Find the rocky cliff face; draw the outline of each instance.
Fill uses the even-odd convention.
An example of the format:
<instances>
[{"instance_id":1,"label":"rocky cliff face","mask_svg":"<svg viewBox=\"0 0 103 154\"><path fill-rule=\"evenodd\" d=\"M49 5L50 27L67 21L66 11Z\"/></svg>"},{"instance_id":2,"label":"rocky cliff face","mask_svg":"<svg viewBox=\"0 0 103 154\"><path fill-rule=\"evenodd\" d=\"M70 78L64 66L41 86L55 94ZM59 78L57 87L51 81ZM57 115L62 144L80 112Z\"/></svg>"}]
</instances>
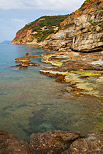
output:
<instances>
[{"instance_id":1,"label":"rocky cliff face","mask_svg":"<svg viewBox=\"0 0 103 154\"><path fill-rule=\"evenodd\" d=\"M71 48L73 50L86 52L98 50L103 50L103 0L99 1L100 0L86 0L79 10L77 10L68 16L61 24L61 30L57 33L52 35L50 39L51 40L46 41L45 44L44 48L48 48L50 49L64 51L68 50L68 48Z\"/></svg>"},{"instance_id":2,"label":"rocky cliff face","mask_svg":"<svg viewBox=\"0 0 103 154\"><path fill-rule=\"evenodd\" d=\"M101 50L103 50L103 0L86 0L82 6L77 10L71 14L66 18L66 15L65 17L58 21L62 21L60 25L62 27L61 28L57 26L57 28L54 23L51 27L46 26L50 23L43 21L51 21L51 19L57 21L59 17L57 18L52 18L49 20L45 18L47 17L42 17L33 22L28 24L23 28L17 32L16 36L12 42L14 44L27 44L25 43L38 44L39 41L39 44L44 48L42 49L47 49L59 51L66 51L71 48L73 50L85 52ZM64 22L63 20L65 18Z\"/></svg>"}]
</instances>

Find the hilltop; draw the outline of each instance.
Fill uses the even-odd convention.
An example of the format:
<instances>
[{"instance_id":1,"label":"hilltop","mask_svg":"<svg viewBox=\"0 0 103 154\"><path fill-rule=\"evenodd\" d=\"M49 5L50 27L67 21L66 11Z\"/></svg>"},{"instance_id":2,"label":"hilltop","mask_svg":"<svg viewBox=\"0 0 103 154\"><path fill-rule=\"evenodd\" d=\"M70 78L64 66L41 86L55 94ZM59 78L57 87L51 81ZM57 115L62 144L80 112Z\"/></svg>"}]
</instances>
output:
<instances>
[{"instance_id":1,"label":"hilltop","mask_svg":"<svg viewBox=\"0 0 103 154\"><path fill-rule=\"evenodd\" d=\"M57 16L43 16L39 18L34 21L27 24L21 29L16 33L16 37L13 39L12 43L15 44L23 44L30 43L32 44L37 42L37 43L42 41L46 38L51 34L58 32L58 31L60 28L60 23L68 16L66 15L59 15Z\"/></svg>"}]
</instances>

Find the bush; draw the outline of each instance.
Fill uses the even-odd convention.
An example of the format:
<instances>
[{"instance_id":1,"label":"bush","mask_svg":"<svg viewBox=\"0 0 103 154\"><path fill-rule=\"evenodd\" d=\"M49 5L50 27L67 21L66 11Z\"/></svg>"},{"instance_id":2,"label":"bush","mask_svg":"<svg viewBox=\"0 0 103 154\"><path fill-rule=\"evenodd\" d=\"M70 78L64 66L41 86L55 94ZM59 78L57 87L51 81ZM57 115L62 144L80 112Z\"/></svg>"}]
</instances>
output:
<instances>
[{"instance_id":1,"label":"bush","mask_svg":"<svg viewBox=\"0 0 103 154\"><path fill-rule=\"evenodd\" d=\"M97 4L98 5L102 2L100 1L98 1Z\"/></svg>"}]
</instances>

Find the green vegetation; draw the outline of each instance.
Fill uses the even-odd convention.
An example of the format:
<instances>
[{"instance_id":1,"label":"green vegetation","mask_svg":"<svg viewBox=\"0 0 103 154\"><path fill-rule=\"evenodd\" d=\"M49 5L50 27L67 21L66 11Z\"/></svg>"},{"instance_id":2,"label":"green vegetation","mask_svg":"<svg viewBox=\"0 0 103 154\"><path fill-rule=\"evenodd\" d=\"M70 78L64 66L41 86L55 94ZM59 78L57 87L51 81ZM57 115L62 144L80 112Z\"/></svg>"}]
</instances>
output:
<instances>
[{"instance_id":1,"label":"green vegetation","mask_svg":"<svg viewBox=\"0 0 103 154\"><path fill-rule=\"evenodd\" d=\"M93 27L94 26L98 25L98 23L93 23Z\"/></svg>"},{"instance_id":2,"label":"green vegetation","mask_svg":"<svg viewBox=\"0 0 103 154\"><path fill-rule=\"evenodd\" d=\"M74 25L74 23L68 23L70 24L66 24L65 27L66 28L67 28Z\"/></svg>"},{"instance_id":3,"label":"green vegetation","mask_svg":"<svg viewBox=\"0 0 103 154\"><path fill-rule=\"evenodd\" d=\"M94 20L89 20L89 23L92 23L93 21Z\"/></svg>"},{"instance_id":4,"label":"green vegetation","mask_svg":"<svg viewBox=\"0 0 103 154\"><path fill-rule=\"evenodd\" d=\"M57 16L43 16L36 20L26 25L20 30L17 32L25 33L26 30L31 30L32 28L32 34L31 32L32 38L37 38L37 42L43 41L43 40L49 36L49 34L58 32L58 31L60 27L60 23L66 18L67 18L68 15L59 15ZM38 33L33 33L36 32ZM58 29L55 29L56 28Z\"/></svg>"},{"instance_id":5,"label":"green vegetation","mask_svg":"<svg viewBox=\"0 0 103 154\"><path fill-rule=\"evenodd\" d=\"M98 5L102 2L100 1L98 1L97 4Z\"/></svg>"}]
</instances>

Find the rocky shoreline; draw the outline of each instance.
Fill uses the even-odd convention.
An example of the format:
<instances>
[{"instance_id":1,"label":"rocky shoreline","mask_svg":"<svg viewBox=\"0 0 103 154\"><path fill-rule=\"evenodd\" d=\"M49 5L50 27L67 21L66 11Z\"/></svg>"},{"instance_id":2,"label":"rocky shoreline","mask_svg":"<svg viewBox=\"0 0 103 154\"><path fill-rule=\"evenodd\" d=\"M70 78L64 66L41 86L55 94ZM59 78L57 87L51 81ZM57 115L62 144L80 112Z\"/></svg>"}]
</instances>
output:
<instances>
[{"instance_id":1,"label":"rocky shoreline","mask_svg":"<svg viewBox=\"0 0 103 154\"><path fill-rule=\"evenodd\" d=\"M103 83L103 52L98 52L86 53L76 52L69 50L71 51L63 52L59 52L47 53L49 52L44 53L41 59L42 62L49 63L53 66L49 67L46 67L40 70L40 73L56 78L56 81L61 82L65 82L70 84L71 88L69 89L65 89L69 96L70 92L71 93L74 95L90 95L103 98L103 87L102 89Z\"/></svg>"},{"instance_id":2,"label":"rocky shoreline","mask_svg":"<svg viewBox=\"0 0 103 154\"><path fill-rule=\"evenodd\" d=\"M0 130L0 153L9 154L84 154L93 153L98 154L96 153L102 154L103 152L103 134L89 134L86 136L79 132L74 132L74 133L66 131L59 130L51 131L43 133L32 134L29 142L26 142L19 139L15 136L10 134L7 132L3 130Z\"/></svg>"}]
</instances>

